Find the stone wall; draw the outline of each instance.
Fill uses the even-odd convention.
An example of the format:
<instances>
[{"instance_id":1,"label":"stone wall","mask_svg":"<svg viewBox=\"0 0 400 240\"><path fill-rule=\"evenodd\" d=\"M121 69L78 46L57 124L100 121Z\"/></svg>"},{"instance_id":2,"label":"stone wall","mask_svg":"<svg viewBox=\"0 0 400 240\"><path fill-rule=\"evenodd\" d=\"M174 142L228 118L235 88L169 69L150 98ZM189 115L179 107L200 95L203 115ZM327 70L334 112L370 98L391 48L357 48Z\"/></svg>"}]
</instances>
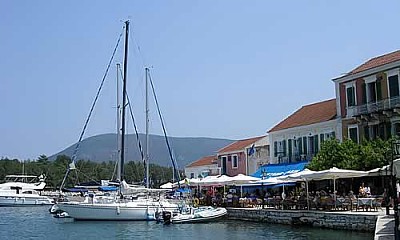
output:
<instances>
[{"instance_id":1,"label":"stone wall","mask_svg":"<svg viewBox=\"0 0 400 240\"><path fill-rule=\"evenodd\" d=\"M377 216L377 215L364 214L352 212L352 213L329 212L313 211L300 211L260 209L250 209L228 208L228 219L242 220L283 224L296 225L305 225L324 228L348 230L363 231L374 232Z\"/></svg>"}]
</instances>

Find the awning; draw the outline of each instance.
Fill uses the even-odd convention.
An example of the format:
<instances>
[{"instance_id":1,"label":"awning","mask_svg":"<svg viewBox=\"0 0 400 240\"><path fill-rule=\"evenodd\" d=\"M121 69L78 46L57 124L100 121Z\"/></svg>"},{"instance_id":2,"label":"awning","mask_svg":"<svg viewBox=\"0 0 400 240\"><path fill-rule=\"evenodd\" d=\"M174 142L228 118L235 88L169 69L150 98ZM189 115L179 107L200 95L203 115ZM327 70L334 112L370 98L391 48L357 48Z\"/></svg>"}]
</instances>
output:
<instances>
[{"instance_id":1,"label":"awning","mask_svg":"<svg viewBox=\"0 0 400 240\"><path fill-rule=\"evenodd\" d=\"M262 173L264 170L266 174L266 178L275 177L291 174L304 170L306 166L309 162L308 161L305 161L301 162L294 163L274 164L267 164L262 166L251 176L255 177L262 178Z\"/></svg>"}]
</instances>

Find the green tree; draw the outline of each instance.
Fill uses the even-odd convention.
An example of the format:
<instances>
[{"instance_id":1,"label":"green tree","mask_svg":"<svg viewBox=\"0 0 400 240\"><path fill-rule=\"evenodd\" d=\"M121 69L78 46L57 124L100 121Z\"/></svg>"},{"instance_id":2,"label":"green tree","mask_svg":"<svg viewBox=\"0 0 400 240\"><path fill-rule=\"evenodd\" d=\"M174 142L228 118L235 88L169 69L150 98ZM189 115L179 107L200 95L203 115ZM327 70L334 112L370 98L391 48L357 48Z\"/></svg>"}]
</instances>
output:
<instances>
[{"instance_id":1,"label":"green tree","mask_svg":"<svg viewBox=\"0 0 400 240\"><path fill-rule=\"evenodd\" d=\"M374 168L381 167L386 164L388 159L390 159L390 153L391 149L390 146L391 140L385 141L378 139L370 141L363 141L360 145L350 140L344 140L342 143L335 139L331 139L326 141L321 145L321 149L317 155L313 158L308 167L313 170L324 170L333 167L356 170L369 170Z\"/></svg>"}]
</instances>

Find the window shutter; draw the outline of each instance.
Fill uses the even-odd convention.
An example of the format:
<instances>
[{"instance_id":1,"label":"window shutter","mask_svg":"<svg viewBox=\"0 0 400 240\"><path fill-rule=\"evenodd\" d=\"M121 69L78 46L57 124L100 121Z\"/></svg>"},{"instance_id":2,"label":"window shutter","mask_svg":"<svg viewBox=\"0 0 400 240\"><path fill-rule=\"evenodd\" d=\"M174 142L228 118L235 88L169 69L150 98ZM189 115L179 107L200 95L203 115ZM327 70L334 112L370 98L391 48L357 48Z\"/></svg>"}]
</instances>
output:
<instances>
[{"instance_id":1,"label":"window shutter","mask_svg":"<svg viewBox=\"0 0 400 240\"><path fill-rule=\"evenodd\" d=\"M298 150L298 154L301 155L303 151L302 139L301 136L298 140L298 147L297 145Z\"/></svg>"},{"instance_id":2,"label":"window shutter","mask_svg":"<svg viewBox=\"0 0 400 240\"><path fill-rule=\"evenodd\" d=\"M377 98L378 102L380 100L382 100L382 89L381 84L382 86L381 82L382 78L380 77L381 78L377 79L376 84Z\"/></svg>"},{"instance_id":3,"label":"window shutter","mask_svg":"<svg viewBox=\"0 0 400 240\"><path fill-rule=\"evenodd\" d=\"M320 143L322 144L324 141L325 134L320 134Z\"/></svg>"},{"instance_id":4,"label":"window shutter","mask_svg":"<svg viewBox=\"0 0 400 240\"><path fill-rule=\"evenodd\" d=\"M283 156L286 157L287 156L286 151L287 153L286 148L286 140L284 140L282 141L283 149Z\"/></svg>"},{"instance_id":5,"label":"window shutter","mask_svg":"<svg viewBox=\"0 0 400 240\"><path fill-rule=\"evenodd\" d=\"M365 140L370 140L369 127L370 126L365 126L364 129L364 136Z\"/></svg>"},{"instance_id":6,"label":"window shutter","mask_svg":"<svg viewBox=\"0 0 400 240\"><path fill-rule=\"evenodd\" d=\"M394 97L399 96L399 88L398 75L393 75L395 76L391 76L387 79L389 79L389 92L390 98Z\"/></svg>"},{"instance_id":7,"label":"window shutter","mask_svg":"<svg viewBox=\"0 0 400 240\"><path fill-rule=\"evenodd\" d=\"M307 154L308 153L307 144L307 137L303 137L303 154Z\"/></svg>"},{"instance_id":8,"label":"window shutter","mask_svg":"<svg viewBox=\"0 0 400 240\"><path fill-rule=\"evenodd\" d=\"M274 145L274 157L277 157L277 143L275 140Z\"/></svg>"},{"instance_id":9,"label":"window shutter","mask_svg":"<svg viewBox=\"0 0 400 240\"><path fill-rule=\"evenodd\" d=\"M319 148L318 143L318 135L315 135L314 138L314 153L318 153Z\"/></svg>"},{"instance_id":10,"label":"window shutter","mask_svg":"<svg viewBox=\"0 0 400 240\"><path fill-rule=\"evenodd\" d=\"M366 85L364 81L362 84L362 104L366 104L367 102L367 96Z\"/></svg>"},{"instance_id":11,"label":"window shutter","mask_svg":"<svg viewBox=\"0 0 400 240\"><path fill-rule=\"evenodd\" d=\"M385 123L386 127L386 139L390 139L392 135L391 128L391 123L389 122L390 123Z\"/></svg>"},{"instance_id":12,"label":"window shutter","mask_svg":"<svg viewBox=\"0 0 400 240\"><path fill-rule=\"evenodd\" d=\"M292 152L292 141L290 138L288 141L288 152L289 162L291 162Z\"/></svg>"}]
</instances>

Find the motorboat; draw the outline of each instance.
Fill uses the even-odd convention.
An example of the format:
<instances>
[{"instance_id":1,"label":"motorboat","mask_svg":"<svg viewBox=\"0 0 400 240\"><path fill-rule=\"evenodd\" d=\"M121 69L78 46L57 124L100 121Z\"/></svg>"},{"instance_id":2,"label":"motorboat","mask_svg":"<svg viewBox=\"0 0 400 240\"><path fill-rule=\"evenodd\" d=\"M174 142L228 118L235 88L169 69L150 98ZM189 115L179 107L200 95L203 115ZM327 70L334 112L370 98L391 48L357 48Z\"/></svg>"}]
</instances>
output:
<instances>
[{"instance_id":1,"label":"motorboat","mask_svg":"<svg viewBox=\"0 0 400 240\"><path fill-rule=\"evenodd\" d=\"M207 207L199 207L197 208L193 207L189 208L187 212L185 212L177 214L171 214L170 213L171 219L164 219L164 223L174 223L172 224L187 223L208 222L213 221L226 215L228 211L224 208L220 208L222 207L215 208L210 206ZM166 217L164 213L162 217ZM166 215L167 217L169 214Z\"/></svg>"},{"instance_id":2,"label":"motorboat","mask_svg":"<svg viewBox=\"0 0 400 240\"><path fill-rule=\"evenodd\" d=\"M45 177L43 175L39 176L39 181L35 183L36 176L22 175L6 175L6 182L0 185L0 206L13 206L36 205L51 205L54 201L50 198L46 196L42 196L39 191L43 190L46 184L44 181Z\"/></svg>"},{"instance_id":3,"label":"motorboat","mask_svg":"<svg viewBox=\"0 0 400 240\"><path fill-rule=\"evenodd\" d=\"M39 177L32 175L6 175L4 183L0 184L0 190L11 190L14 188L18 188L22 190L31 190L42 191L46 185L45 181L45 177L44 175L40 175Z\"/></svg>"}]
</instances>

